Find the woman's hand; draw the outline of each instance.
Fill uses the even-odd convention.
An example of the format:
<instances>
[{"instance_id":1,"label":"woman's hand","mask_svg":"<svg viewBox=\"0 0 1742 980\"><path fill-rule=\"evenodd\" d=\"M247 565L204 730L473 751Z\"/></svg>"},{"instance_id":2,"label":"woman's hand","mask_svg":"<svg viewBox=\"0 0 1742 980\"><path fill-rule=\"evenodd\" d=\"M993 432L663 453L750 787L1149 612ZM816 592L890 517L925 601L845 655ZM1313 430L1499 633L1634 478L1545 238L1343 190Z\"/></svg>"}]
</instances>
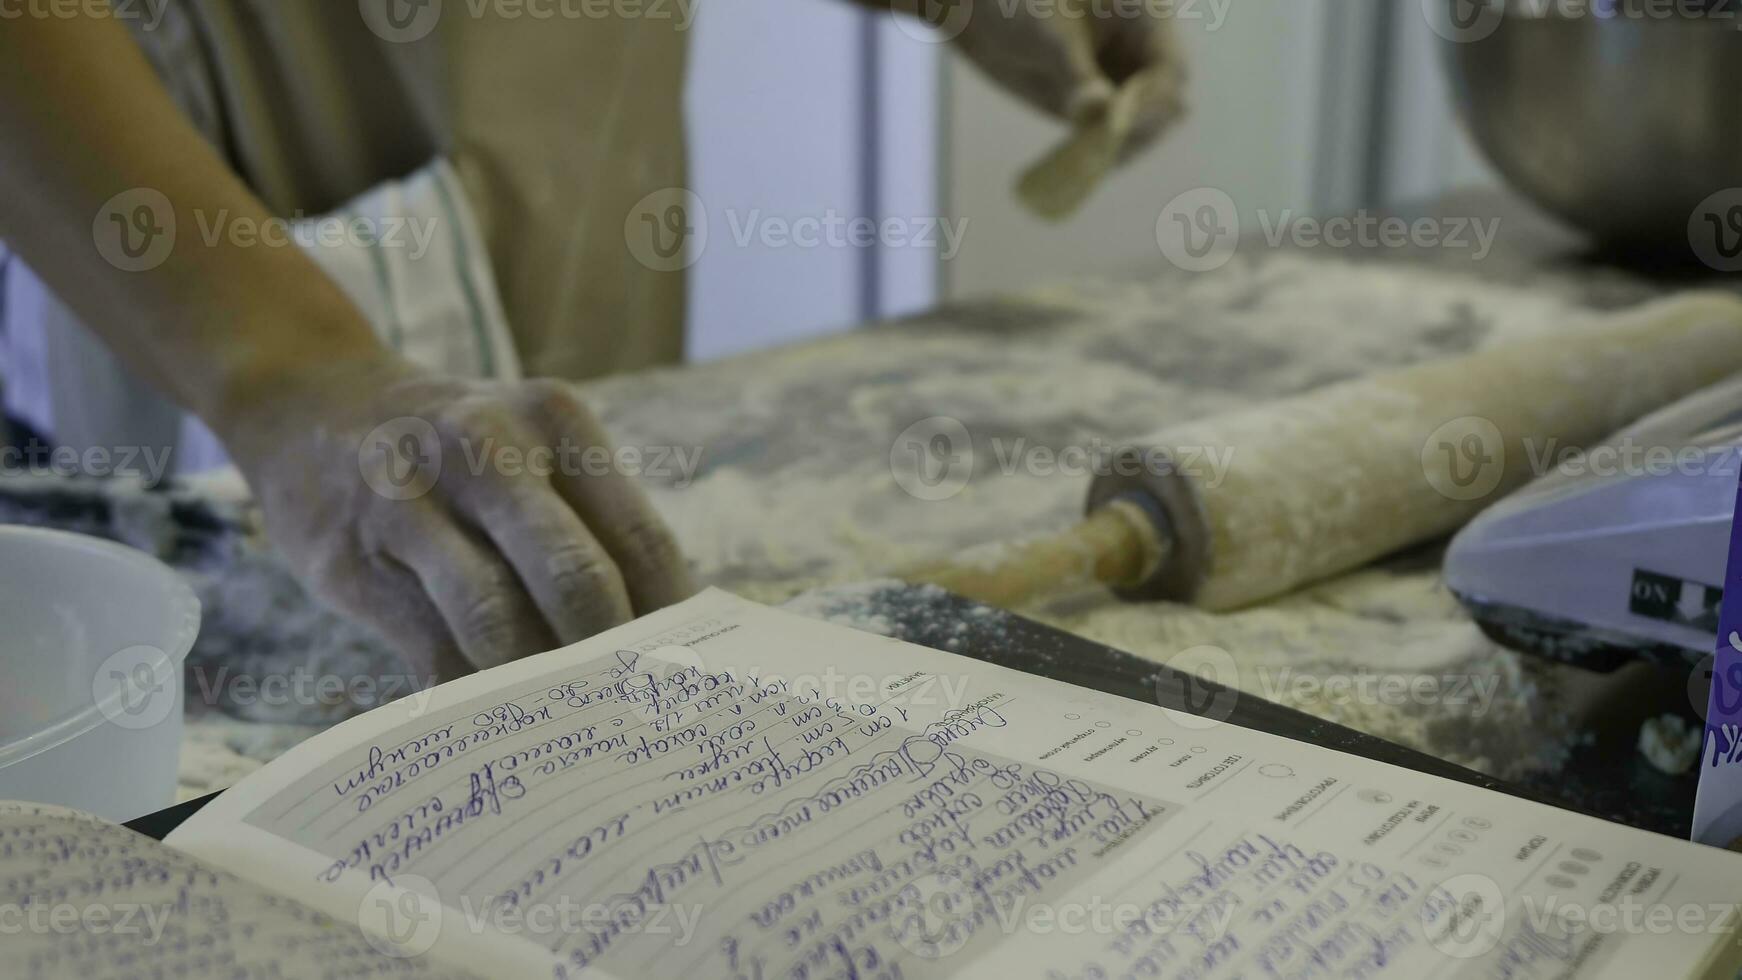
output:
<instances>
[{"instance_id":1,"label":"woman's hand","mask_svg":"<svg viewBox=\"0 0 1742 980\"><path fill-rule=\"evenodd\" d=\"M445 679L576 641L690 595L691 585L673 536L628 476L611 470L606 436L568 386L557 382L488 383L437 377L385 356L362 363L351 362L275 389L226 421L223 438L263 504L270 536L311 590L395 643L422 677Z\"/></svg>"}]
</instances>

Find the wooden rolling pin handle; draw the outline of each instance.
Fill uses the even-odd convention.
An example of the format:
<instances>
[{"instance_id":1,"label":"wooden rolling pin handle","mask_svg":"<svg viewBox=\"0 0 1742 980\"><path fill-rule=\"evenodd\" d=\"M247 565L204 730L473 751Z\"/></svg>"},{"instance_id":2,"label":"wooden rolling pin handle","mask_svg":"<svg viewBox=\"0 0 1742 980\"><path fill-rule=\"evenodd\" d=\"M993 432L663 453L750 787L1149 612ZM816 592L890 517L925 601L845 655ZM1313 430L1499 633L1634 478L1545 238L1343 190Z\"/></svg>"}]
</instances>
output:
<instances>
[{"instance_id":1,"label":"wooden rolling pin handle","mask_svg":"<svg viewBox=\"0 0 1742 980\"><path fill-rule=\"evenodd\" d=\"M1128 515L1140 514L1150 527L1139 543L1146 556L1142 575L1134 580L1107 583L1120 598L1133 601L1169 600L1190 603L1208 574L1211 537L1201 498L1192 480L1183 473L1164 450L1129 446L1116 453L1113 466L1092 480L1085 509L1091 516L1115 504L1124 504Z\"/></svg>"},{"instance_id":2,"label":"wooden rolling pin handle","mask_svg":"<svg viewBox=\"0 0 1742 980\"><path fill-rule=\"evenodd\" d=\"M1053 534L997 546L995 551L977 556L971 551L947 560L905 570L900 576L911 583L937 585L964 597L1005 608L1015 608L1043 596L1093 584L1116 588L1141 586L1153 576L1157 567L1168 563L1172 542L1162 533L1152 504L1135 498L1110 500L1076 525Z\"/></svg>"}]
</instances>

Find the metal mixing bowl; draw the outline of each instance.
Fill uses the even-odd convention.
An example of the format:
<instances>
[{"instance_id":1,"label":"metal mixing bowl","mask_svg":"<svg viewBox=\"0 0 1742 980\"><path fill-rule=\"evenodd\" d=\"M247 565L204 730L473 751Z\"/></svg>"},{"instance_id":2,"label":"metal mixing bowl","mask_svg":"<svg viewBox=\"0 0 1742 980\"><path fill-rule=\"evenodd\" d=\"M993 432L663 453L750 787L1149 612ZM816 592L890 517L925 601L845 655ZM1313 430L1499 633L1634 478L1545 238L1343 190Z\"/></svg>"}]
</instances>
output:
<instances>
[{"instance_id":1,"label":"metal mixing bowl","mask_svg":"<svg viewBox=\"0 0 1742 980\"><path fill-rule=\"evenodd\" d=\"M1601 246L1671 255L1701 254L1715 246L1742 251L1742 189L1742 171L1742 102L1734 87L1742 77L1742 14L1735 3L1677 0L1427 0L1447 4L1435 29L1443 37L1458 110L1480 148L1512 185L1555 214L1590 233Z\"/></svg>"}]
</instances>

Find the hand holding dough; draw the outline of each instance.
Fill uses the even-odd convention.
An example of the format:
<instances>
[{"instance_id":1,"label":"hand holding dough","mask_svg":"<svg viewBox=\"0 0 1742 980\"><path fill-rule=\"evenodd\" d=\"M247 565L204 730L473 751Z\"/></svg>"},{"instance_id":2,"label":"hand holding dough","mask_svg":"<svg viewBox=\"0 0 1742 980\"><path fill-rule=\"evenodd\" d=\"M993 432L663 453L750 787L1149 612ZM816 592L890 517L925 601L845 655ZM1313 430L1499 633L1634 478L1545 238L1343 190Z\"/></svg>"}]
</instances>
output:
<instances>
[{"instance_id":1,"label":"hand holding dough","mask_svg":"<svg viewBox=\"0 0 1742 980\"><path fill-rule=\"evenodd\" d=\"M1078 89L1086 95L1073 107L1073 132L1017 180L1016 196L1036 214L1055 222L1072 216L1111 169L1145 149L1185 113L1185 64L1172 34L1172 23L1158 17L1084 17L1068 21L1078 33L1071 43L1090 51L1090 58L1077 60L1100 75Z\"/></svg>"},{"instance_id":2,"label":"hand holding dough","mask_svg":"<svg viewBox=\"0 0 1742 980\"><path fill-rule=\"evenodd\" d=\"M1066 219L1078 209L1123 155L1131 138L1139 90L1129 83L1115 93L1102 112L1077 126L1072 134L1023 173L1017 184L1017 197L1031 210L1041 217L1055 221Z\"/></svg>"},{"instance_id":3,"label":"hand holding dough","mask_svg":"<svg viewBox=\"0 0 1742 980\"><path fill-rule=\"evenodd\" d=\"M1061 219L1080 205L1108 170L1153 142L1184 113L1185 71L1170 21L1147 5L1117 5L1111 10L1080 0L1064 0L1043 9L1032 5L1005 5L983 1L971 5L956 40L957 48L986 73L1039 110L1072 123L1075 132L1023 176L1018 186L1019 199L1046 218Z\"/></svg>"}]
</instances>

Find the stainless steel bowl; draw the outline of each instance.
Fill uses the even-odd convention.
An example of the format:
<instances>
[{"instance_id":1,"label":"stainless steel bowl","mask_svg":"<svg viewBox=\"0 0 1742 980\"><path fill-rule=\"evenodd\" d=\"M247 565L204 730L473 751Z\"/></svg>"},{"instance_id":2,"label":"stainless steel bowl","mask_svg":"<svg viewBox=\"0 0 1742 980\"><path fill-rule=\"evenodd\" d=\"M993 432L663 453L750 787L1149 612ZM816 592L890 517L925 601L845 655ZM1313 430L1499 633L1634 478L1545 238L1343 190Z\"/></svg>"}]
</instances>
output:
<instances>
[{"instance_id":1,"label":"stainless steel bowl","mask_svg":"<svg viewBox=\"0 0 1742 980\"><path fill-rule=\"evenodd\" d=\"M1439 24L1459 112L1482 151L1514 187L1608 247L1671 254L1742 251L1742 16L1730 2L1514 0L1441 0L1459 19Z\"/></svg>"}]
</instances>

